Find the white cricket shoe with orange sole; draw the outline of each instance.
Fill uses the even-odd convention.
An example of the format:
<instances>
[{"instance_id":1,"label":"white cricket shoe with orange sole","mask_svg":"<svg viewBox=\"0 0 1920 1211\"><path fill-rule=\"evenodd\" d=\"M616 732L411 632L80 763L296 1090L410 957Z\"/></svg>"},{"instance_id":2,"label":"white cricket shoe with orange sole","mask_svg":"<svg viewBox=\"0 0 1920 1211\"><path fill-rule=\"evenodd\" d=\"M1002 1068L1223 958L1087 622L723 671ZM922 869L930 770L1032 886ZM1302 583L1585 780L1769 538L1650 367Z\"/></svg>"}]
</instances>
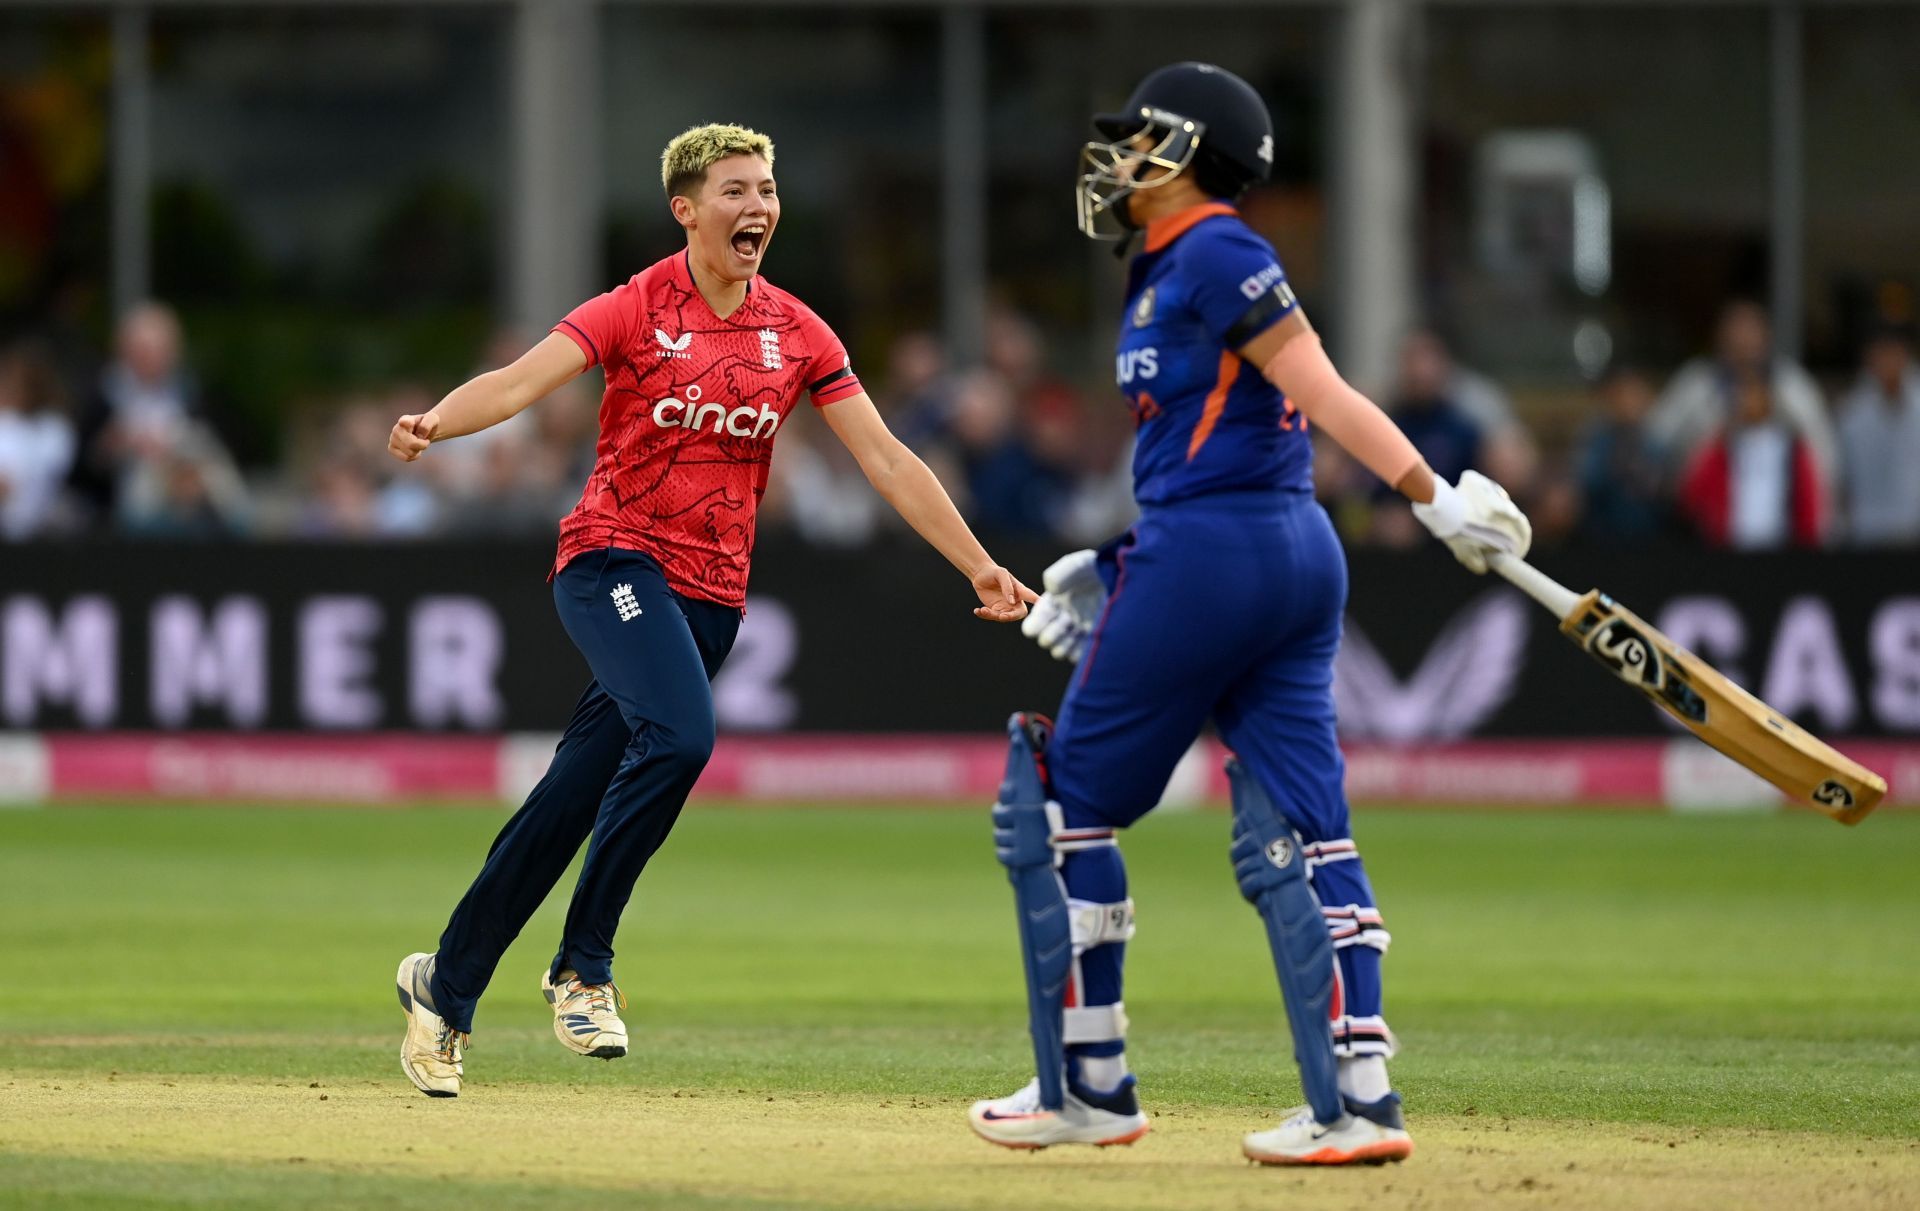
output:
<instances>
[{"instance_id":1,"label":"white cricket shoe with orange sole","mask_svg":"<svg viewBox=\"0 0 1920 1211\"><path fill-rule=\"evenodd\" d=\"M541 978L541 988L555 1015L554 1032L561 1043L580 1055L608 1060L624 1057L628 1050L628 1031L617 1010L626 1007L626 1000L613 983L585 984L570 970L562 970L558 983L545 971Z\"/></svg>"},{"instance_id":2,"label":"white cricket shoe with orange sole","mask_svg":"<svg viewBox=\"0 0 1920 1211\"><path fill-rule=\"evenodd\" d=\"M1335 1124L1320 1124L1307 1106L1295 1110L1277 1128L1245 1135L1242 1150L1249 1159L1266 1165L1324 1165L1379 1164L1404 1160L1413 1153L1413 1141L1405 1129L1398 1094L1390 1094L1378 1102L1366 1104L1347 1103L1348 1114Z\"/></svg>"},{"instance_id":3,"label":"white cricket shoe with orange sole","mask_svg":"<svg viewBox=\"0 0 1920 1211\"><path fill-rule=\"evenodd\" d=\"M1017 1092L1004 1098L976 1102L969 1111L969 1122L975 1133L991 1143L1014 1149L1041 1149L1057 1144L1084 1144L1102 1147L1131 1144L1149 1132L1149 1118L1138 1109L1134 1077L1129 1074L1113 1092L1103 1095L1082 1087L1069 1076L1061 1110L1053 1111L1041 1109L1038 1078Z\"/></svg>"}]
</instances>

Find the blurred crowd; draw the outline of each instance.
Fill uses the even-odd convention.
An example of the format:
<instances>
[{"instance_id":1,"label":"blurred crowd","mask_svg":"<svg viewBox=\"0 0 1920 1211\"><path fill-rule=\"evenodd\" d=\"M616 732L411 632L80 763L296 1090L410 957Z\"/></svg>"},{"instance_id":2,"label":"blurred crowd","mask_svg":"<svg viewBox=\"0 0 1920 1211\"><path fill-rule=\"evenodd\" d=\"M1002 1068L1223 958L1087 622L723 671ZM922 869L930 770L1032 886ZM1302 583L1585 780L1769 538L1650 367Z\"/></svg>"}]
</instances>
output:
<instances>
[{"instance_id":1,"label":"blurred crowd","mask_svg":"<svg viewBox=\"0 0 1920 1211\"><path fill-rule=\"evenodd\" d=\"M1417 331L1402 346L1396 383L1382 401L1437 472L1451 479L1471 467L1507 486L1533 519L1537 546L1577 542L1631 544L1667 539L1740 549L1920 546L1920 376L1912 328L1891 322L1874 327L1865 341L1854 373L1831 400L1805 367L1776 353L1767 312L1755 302L1740 300L1726 304L1717 319L1711 349L1661 378L1650 367L1616 362L1595 383L1583 422L1562 450L1542 450L1497 383L1456 364L1437 334ZM1402 508L1382 506L1388 493L1336 450L1323 443L1318 452L1319 490L1350 536L1403 545L1419 538Z\"/></svg>"},{"instance_id":2,"label":"blurred crowd","mask_svg":"<svg viewBox=\"0 0 1920 1211\"><path fill-rule=\"evenodd\" d=\"M1913 330L1889 323L1870 332L1853 375L1830 397L1804 367L1776 353L1765 310L1740 300L1719 315L1711 349L1669 373L1618 363L1592 389L1582 425L1542 442L1498 382L1456 362L1439 333L1418 330L1404 340L1394 381L1377 396L1443 477L1476 468L1509 488L1534 520L1538 545L1682 540L1735 549L1920 546L1920 375ZM593 459L599 376L588 375L496 430L439 446L430 457L404 467L384 452L393 418L430 407L446 384L410 384L302 409L289 419L278 466L241 468L187 370L187 335L169 307L152 302L126 314L98 371L65 372L49 348L27 341L0 348L0 536L12 541L96 531L167 538L243 536L337 539L447 535L548 535L575 500ZM1090 544L1121 530L1130 519L1131 420L1115 398L1058 374L1037 326L1016 311L993 312L979 366L954 366L934 333L907 333L863 377L891 426L934 467L970 519L986 533ZM762 522L823 546L859 546L898 524L811 408L799 407L781 431ZM1317 451L1319 492L1350 542L1409 546L1421 533L1392 492L1324 440ZM502 332L475 362L475 371L512 360L528 338Z\"/></svg>"}]
</instances>

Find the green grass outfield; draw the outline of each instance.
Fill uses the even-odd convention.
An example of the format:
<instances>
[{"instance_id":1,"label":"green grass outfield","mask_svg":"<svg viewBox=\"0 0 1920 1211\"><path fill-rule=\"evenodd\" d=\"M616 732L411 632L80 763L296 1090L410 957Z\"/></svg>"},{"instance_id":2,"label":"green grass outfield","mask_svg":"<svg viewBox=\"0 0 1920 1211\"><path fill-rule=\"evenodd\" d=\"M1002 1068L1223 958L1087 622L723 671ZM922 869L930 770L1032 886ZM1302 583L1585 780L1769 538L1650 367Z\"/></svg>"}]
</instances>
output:
<instances>
[{"instance_id":1,"label":"green grass outfield","mask_svg":"<svg viewBox=\"0 0 1920 1211\"><path fill-rule=\"evenodd\" d=\"M546 1206L573 1193L609 1192L631 1206L1262 1206L1327 1185L1377 1205L1920 1205L1920 816L1886 812L1851 830L1809 815L1723 817L1370 809L1356 827L1391 933L1388 1014L1404 1050L1392 1068L1422 1150L1405 1166L1347 1174L1282 1174L1237 1163L1237 1135L1300 1100L1262 933L1232 884L1223 814L1151 818L1124 838L1140 917L1127 985L1134 1062L1156 1131L1134 1149L1013 1156L972 1140L963 1121L968 1099L1010 1091L1029 1075L1011 904L980 810L776 810L692 807L629 906L617 961L636 1053L611 1065L562 1052L535 984L554 943L563 903L550 901L507 957L477 1019L465 1097L421 1099L398 1072L393 967L408 950L429 948L504 814L495 810L83 809L0 813L0 1207Z\"/></svg>"}]
</instances>

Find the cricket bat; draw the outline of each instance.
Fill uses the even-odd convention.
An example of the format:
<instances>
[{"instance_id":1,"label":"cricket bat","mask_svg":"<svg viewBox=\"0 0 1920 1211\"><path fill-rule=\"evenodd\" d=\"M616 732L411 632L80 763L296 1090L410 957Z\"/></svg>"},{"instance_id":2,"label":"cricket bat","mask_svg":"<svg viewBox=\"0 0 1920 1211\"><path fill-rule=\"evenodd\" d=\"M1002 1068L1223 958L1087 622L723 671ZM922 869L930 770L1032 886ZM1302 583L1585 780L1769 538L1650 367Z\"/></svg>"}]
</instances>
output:
<instances>
[{"instance_id":1,"label":"cricket bat","mask_svg":"<svg viewBox=\"0 0 1920 1211\"><path fill-rule=\"evenodd\" d=\"M1560 631L1623 681L1633 686L1709 745L1768 781L1796 801L1852 826L1871 812L1887 791L1885 780L1795 724L1597 589L1578 595L1520 559L1496 554L1488 562L1495 571L1547 608L1559 621Z\"/></svg>"}]
</instances>

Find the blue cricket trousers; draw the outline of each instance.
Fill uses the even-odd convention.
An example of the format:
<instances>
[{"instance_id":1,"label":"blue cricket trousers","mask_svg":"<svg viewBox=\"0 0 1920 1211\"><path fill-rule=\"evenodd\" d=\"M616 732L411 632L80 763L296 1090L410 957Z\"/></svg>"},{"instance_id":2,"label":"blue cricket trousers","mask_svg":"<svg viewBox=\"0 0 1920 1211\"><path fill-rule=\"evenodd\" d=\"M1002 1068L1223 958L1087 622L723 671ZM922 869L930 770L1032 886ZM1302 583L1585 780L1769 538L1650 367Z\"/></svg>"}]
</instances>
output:
<instances>
[{"instance_id":1,"label":"blue cricket trousers","mask_svg":"<svg viewBox=\"0 0 1920 1211\"><path fill-rule=\"evenodd\" d=\"M502 956L585 842L591 837L551 972L572 969L589 984L610 981L614 934L637 879L674 824L715 743L716 726L710 683L735 641L741 617L739 609L683 597L669 589L659 565L646 554L612 547L574 557L554 578L553 591L562 626L587 661L594 679L583 692L546 773L496 838L479 874L454 911L440 941L432 993L443 1017L455 1030L470 1031L473 1010Z\"/></svg>"},{"instance_id":2,"label":"blue cricket trousers","mask_svg":"<svg viewBox=\"0 0 1920 1211\"><path fill-rule=\"evenodd\" d=\"M1383 1018L1380 960L1389 940L1351 832L1332 693L1332 678L1348 584L1344 553L1327 514L1307 492L1226 493L1147 509L1134 528L1101 551L1100 571L1110 591L1107 605L1069 689L1046 753L1051 786L1069 828L1125 828L1156 805L1175 766L1210 718L1305 843L1309 869L1339 960L1333 1037L1339 1055L1391 1055L1394 1042ZM1116 848L1099 848L1067 856L1062 873L1069 896L1100 903L1115 902L1128 894L1124 864ZM1075 977L1077 1003L1095 1007L1120 1001L1124 944L1089 949ZM1116 1039L1074 1049L1091 1054L1117 1054Z\"/></svg>"},{"instance_id":3,"label":"blue cricket trousers","mask_svg":"<svg viewBox=\"0 0 1920 1211\"><path fill-rule=\"evenodd\" d=\"M1346 560L1329 518L1310 494L1283 492L1220 494L1149 509L1130 532L1101 550L1101 570L1109 589L1109 602L1066 695L1047 757L1054 790L1072 827L1128 827L1157 803L1175 766L1210 718L1218 724L1222 737L1259 778L1289 822L1308 843L1348 837L1343 758L1337 742L1331 683L1347 589Z\"/></svg>"}]
</instances>

